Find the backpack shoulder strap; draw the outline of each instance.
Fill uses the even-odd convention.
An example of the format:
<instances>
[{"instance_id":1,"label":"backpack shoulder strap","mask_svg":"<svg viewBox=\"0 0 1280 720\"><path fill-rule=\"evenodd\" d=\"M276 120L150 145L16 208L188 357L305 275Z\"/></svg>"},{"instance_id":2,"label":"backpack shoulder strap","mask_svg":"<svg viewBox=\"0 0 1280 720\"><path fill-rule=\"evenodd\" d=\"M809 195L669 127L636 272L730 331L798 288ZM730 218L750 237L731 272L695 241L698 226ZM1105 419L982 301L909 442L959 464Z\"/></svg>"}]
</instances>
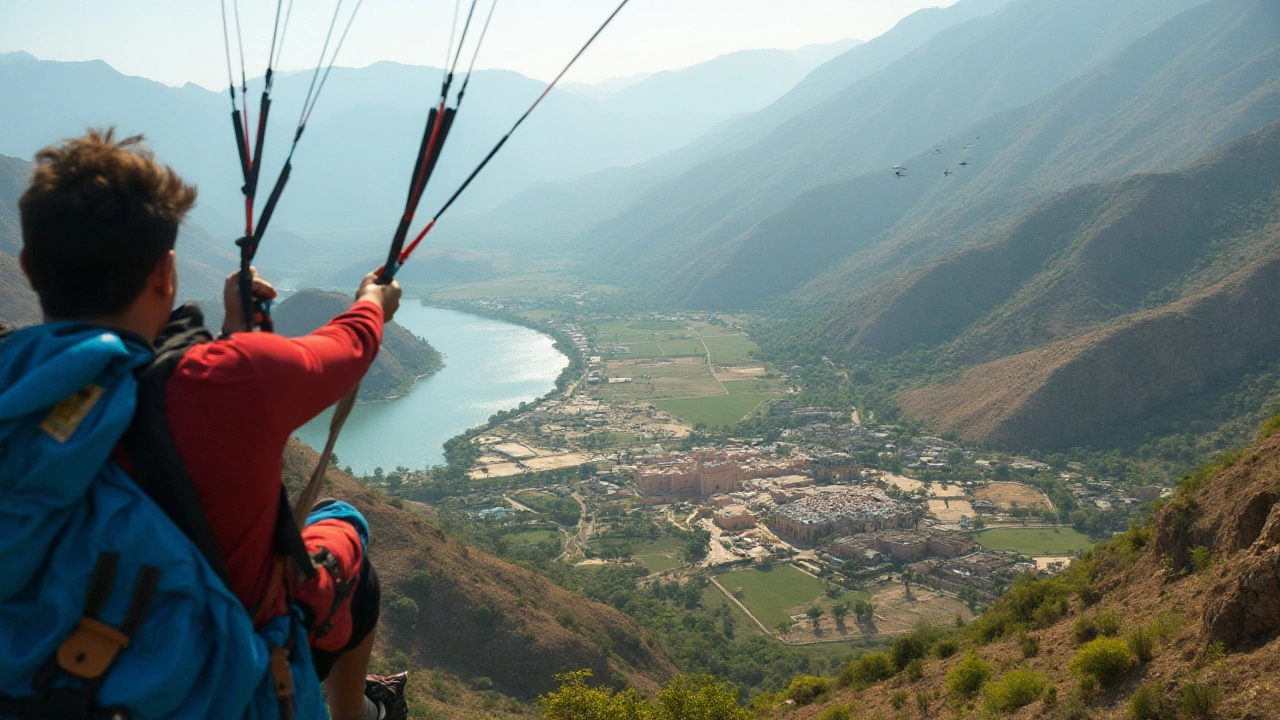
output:
<instances>
[{"instance_id":1,"label":"backpack shoulder strap","mask_svg":"<svg viewBox=\"0 0 1280 720\"><path fill-rule=\"evenodd\" d=\"M211 341L213 336L203 327L203 315L196 305L187 304L174 311L169 324L157 339L155 359L138 372L138 399L134 418L124 438L125 446L134 465L134 481L170 518L199 549L217 575L230 586L229 577L223 557L189 474L179 455L168 430L165 414L165 385L186 351L194 345Z\"/></svg>"},{"instance_id":2,"label":"backpack shoulder strap","mask_svg":"<svg viewBox=\"0 0 1280 720\"><path fill-rule=\"evenodd\" d=\"M0 322L0 341L3 341L6 337L14 332L16 328L13 327Z\"/></svg>"}]
</instances>

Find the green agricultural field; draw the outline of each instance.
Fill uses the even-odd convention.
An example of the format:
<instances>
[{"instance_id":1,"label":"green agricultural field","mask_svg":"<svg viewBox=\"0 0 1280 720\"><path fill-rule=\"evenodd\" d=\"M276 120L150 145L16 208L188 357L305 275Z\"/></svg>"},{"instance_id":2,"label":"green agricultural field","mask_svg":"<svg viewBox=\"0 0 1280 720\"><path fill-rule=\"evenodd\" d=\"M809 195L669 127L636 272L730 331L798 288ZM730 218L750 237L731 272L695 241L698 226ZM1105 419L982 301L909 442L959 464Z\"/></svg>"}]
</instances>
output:
<instances>
[{"instance_id":1,"label":"green agricultural field","mask_svg":"<svg viewBox=\"0 0 1280 720\"><path fill-rule=\"evenodd\" d=\"M771 393L745 393L665 400L654 402L659 408L693 424L703 423L710 427L723 426L731 426L740 420L766 399L775 395Z\"/></svg>"},{"instance_id":2,"label":"green agricultural field","mask_svg":"<svg viewBox=\"0 0 1280 720\"><path fill-rule=\"evenodd\" d=\"M777 392L780 387L780 382L776 380L752 379L745 379L743 380L725 380L721 382L727 390L732 394L763 393Z\"/></svg>"},{"instance_id":3,"label":"green agricultural field","mask_svg":"<svg viewBox=\"0 0 1280 720\"><path fill-rule=\"evenodd\" d=\"M661 346L665 355L672 357L706 356L706 350L703 346L702 341L694 339L682 339L680 340L667 340L662 342Z\"/></svg>"},{"instance_id":4,"label":"green agricultural field","mask_svg":"<svg viewBox=\"0 0 1280 720\"><path fill-rule=\"evenodd\" d=\"M1069 527L1056 527L1052 528L995 528L974 533L974 539L988 549L1014 551L1030 557L1058 556L1068 555L1078 551L1089 550L1094 544L1089 537Z\"/></svg>"},{"instance_id":5,"label":"green agricultural field","mask_svg":"<svg viewBox=\"0 0 1280 720\"><path fill-rule=\"evenodd\" d=\"M618 343L627 347L630 352L610 355L615 359L643 359L647 358L658 357L662 355L662 350L658 343L647 341L645 342L625 343Z\"/></svg>"},{"instance_id":6,"label":"green agricultural field","mask_svg":"<svg viewBox=\"0 0 1280 720\"><path fill-rule=\"evenodd\" d=\"M687 324L683 322L673 321L634 321L627 324L627 327L636 330L641 330L655 332L670 332L685 331L687 328Z\"/></svg>"},{"instance_id":7,"label":"green agricultural field","mask_svg":"<svg viewBox=\"0 0 1280 720\"><path fill-rule=\"evenodd\" d=\"M558 531L547 529L539 529L535 530L528 530L510 534L506 536L514 543L527 544L536 544L548 540L559 540L560 534Z\"/></svg>"},{"instance_id":8,"label":"green agricultural field","mask_svg":"<svg viewBox=\"0 0 1280 720\"><path fill-rule=\"evenodd\" d=\"M705 342L711 354L712 362L719 365L727 365L747 363L752 361L751 352L758 350L758 346L743 335L724 335L718 336L703 337Z\"/></svg>"},{"instance_id":9,"label":"green agricultural field","mask_svg":"<svg viewBox=\"0 0 1280 720\"><path fill-rule=\"evenodd\" d=\"M739 586L744 591L741 601L760 621L770 628L782 621L790 618L787 608L814 602L823 597L825 587L822 581L807 574L790 565L779 565L767 570L751 569L720 574L715 578L731 593Z\"/></svg>"}]
</instances>

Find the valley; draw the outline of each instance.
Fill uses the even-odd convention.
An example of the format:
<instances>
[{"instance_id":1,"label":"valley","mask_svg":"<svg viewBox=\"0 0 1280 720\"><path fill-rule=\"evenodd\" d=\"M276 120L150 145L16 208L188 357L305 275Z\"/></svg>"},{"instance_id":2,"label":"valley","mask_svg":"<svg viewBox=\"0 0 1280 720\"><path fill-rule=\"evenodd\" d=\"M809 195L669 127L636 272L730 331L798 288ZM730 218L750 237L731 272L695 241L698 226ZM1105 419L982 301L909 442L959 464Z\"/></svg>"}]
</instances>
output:
<instances>
[{"instance_id":1,"label":"valley","mask_svg":"<svg viewBox=\"0 0 1280 720\"><path fill-rule=\"evenodd\" d=\"M796 50L752 50L623 82L564 86L396 278L407 291L339 445L325 489L368 514L385 591L374 668L410 672L410 718L570 720L843 720L961 718L1181 720L1273 718L1280 653L1280 7L1272 0L960 0L906 15L880 36ZM233 157L204 150L226 134L217 94L123 75L102 62L64 63L0 54L0 89L34 104L1 126L0 209L0 324L26 326L43 318L18 261L24 242L17 206L36 148L101 119L146 128L162 157L201 182L201 204L177 236L179 299L200 301L218 326L222 280L237 264ZM382 261L423 112L398 91L436 81L435 68L378 62L334 71L334 102L316 115L318 156L308 156L257 261L283 291L275 316L280 335L305 335L344 310L356 282ZM433 212L542 85L514 71L477 71L475 96L418 215ZM285 479L295 493L328 434L329 411L300 428L286 451ZM697 685L706 712L662 705ZM280 103L296 101L304 86L293 74L281 79Z\"/></svg>"}]
</instances>

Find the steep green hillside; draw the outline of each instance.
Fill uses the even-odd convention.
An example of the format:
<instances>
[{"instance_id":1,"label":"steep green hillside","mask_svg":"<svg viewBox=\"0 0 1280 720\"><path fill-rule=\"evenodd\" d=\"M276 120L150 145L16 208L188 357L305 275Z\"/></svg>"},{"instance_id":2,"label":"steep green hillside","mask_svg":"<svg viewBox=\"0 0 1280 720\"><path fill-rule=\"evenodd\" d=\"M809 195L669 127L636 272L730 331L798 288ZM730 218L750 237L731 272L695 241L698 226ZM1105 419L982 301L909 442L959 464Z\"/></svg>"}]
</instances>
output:
<instances>
[{"instance_id":1,"label":"steep green hillside","mask_svg":"<svg viewBox=\"0 0 1280 720\"><path fill-rule=\"evenodd\" d=\"M901 408L910 416L926 420L939 430L961 433L972 440L1020 448L1063 448L1104 442L1116 426L1142 417L1164 404L1201 392L1252 363L1277 358L1280 346L1280 259L1279 255L1247 267L1205 292L1139 315L1119 325L977 366L950 383L911 391L900 398ZM1280 245L1280 228L1265 239L1274 247Z\"/></svg>"},{"instance_id":2,"label":"steep green hillside","mask_svg":"<svg viewBox=\"0 0 1280 720\"><path fill-rule=\"evenodd\" d=\"M910 173L903 179L883 170L809 192L731 242L703 254L656 288L655 294L682 305L705 307L740 307L792 289L794 302L837 305L953 249L992 238L1038 203L1074 184L1113 179L1130 172L1176 168L1202 153L1265 125L1280 114L1279 8L1266 0L1215 0L1173 18L1114 57L1028 105L972 124L933 149L922 143L905 163Z\"/></svg>"},{"instance_id":3,"label":"steep green hillside","mask_svg":"<svg viewBox=\"0 0 1280 720\"><path fill-rule=\"evenodd\" d=\"M422 339L417 337L394 322L385 325L382 346L377 358L361 383L360 400L375 401L397 396L409 390L417 380L438 370L443 366L441 354ZM273 312L277 332L285 336L294 337L307 334L322 326L351 307L352 301L350 295L316 290L305 290L291 296L276 307Z\"/></svg>"},{"instance_id":4,"label":"steep green hillside","mask_svg":"<svg viewBox=\"0 0 1280 720\"><path fill-rule=\"evenodd\" d=\"M1097 324L1198 291L1272 249L1265 232L1280 221L1280 121L1237 141L1185 169L1173 173L1138 175L1110 183L1076 187L1033 210L996 241L954 254L889 283L833 314L823 331L831 344L850 354L876 353L887 357L921 345L928 347L955 340L943 355L956 366L986 361L1070 336Z\"/></svg>"},{"instance_id":5,"label":"steep green hillside","mask_svg":"<svg viewBox=\"0 0 1280 720\"><path fill-rule=\"evenodd\" d=\"M706 162L651 191L631 209L583 234L582 246L596 253L601 265L620 278L635 281L664 275L705 251L731 241L808 189L837 179L897 164L912 154L941 143L971 123L1031 101L1118 52L1180 10L1197 4L1199 0L1114 2L1098 0L1057 3L1023 0L985 17L980 17L938 33L928 43L780 126L751 148ZM965 142L956 137L950 143L958 152ZM659 290L661 296L677 301L684 299Z\"/></svg>"}]
</instances>

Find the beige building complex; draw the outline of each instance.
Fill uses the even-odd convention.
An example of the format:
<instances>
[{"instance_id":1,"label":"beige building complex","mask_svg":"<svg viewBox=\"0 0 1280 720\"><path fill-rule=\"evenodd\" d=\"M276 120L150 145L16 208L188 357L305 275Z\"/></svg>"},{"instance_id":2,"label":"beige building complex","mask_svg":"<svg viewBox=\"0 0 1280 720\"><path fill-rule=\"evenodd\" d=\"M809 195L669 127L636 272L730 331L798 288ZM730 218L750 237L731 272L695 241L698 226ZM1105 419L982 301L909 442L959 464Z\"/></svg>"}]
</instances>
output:
<instances>
[{"instance_id":1,"label":"beige building complex","mask_svg":"<svg viewBox=\"0 0 1280 720\"><path fill-rule=\"evenodd\" d=\"M910 526L914 522L910 508L877 490L843 488L832 492L819 492L807 495L801 499L778 508L769 524L778 533L806 543L813 543L828 536L875 532L883 530Z\"/></svg>"},{"instance_id":2,"label":"beige building complex","mask_svg":"<svg viewBox=\"0 0 1280 720\"><path fill-rule=\"evenodd\" d=\"M642 494L650 496L708 496L739 490L745 480L766 477L779 477L793 471L804 464L793 461L780 461L766 457L755 451L719 451L706 450L687 453L676 453L641 459L635 472L636 487Z\"/></svg>"}]
</instances>

